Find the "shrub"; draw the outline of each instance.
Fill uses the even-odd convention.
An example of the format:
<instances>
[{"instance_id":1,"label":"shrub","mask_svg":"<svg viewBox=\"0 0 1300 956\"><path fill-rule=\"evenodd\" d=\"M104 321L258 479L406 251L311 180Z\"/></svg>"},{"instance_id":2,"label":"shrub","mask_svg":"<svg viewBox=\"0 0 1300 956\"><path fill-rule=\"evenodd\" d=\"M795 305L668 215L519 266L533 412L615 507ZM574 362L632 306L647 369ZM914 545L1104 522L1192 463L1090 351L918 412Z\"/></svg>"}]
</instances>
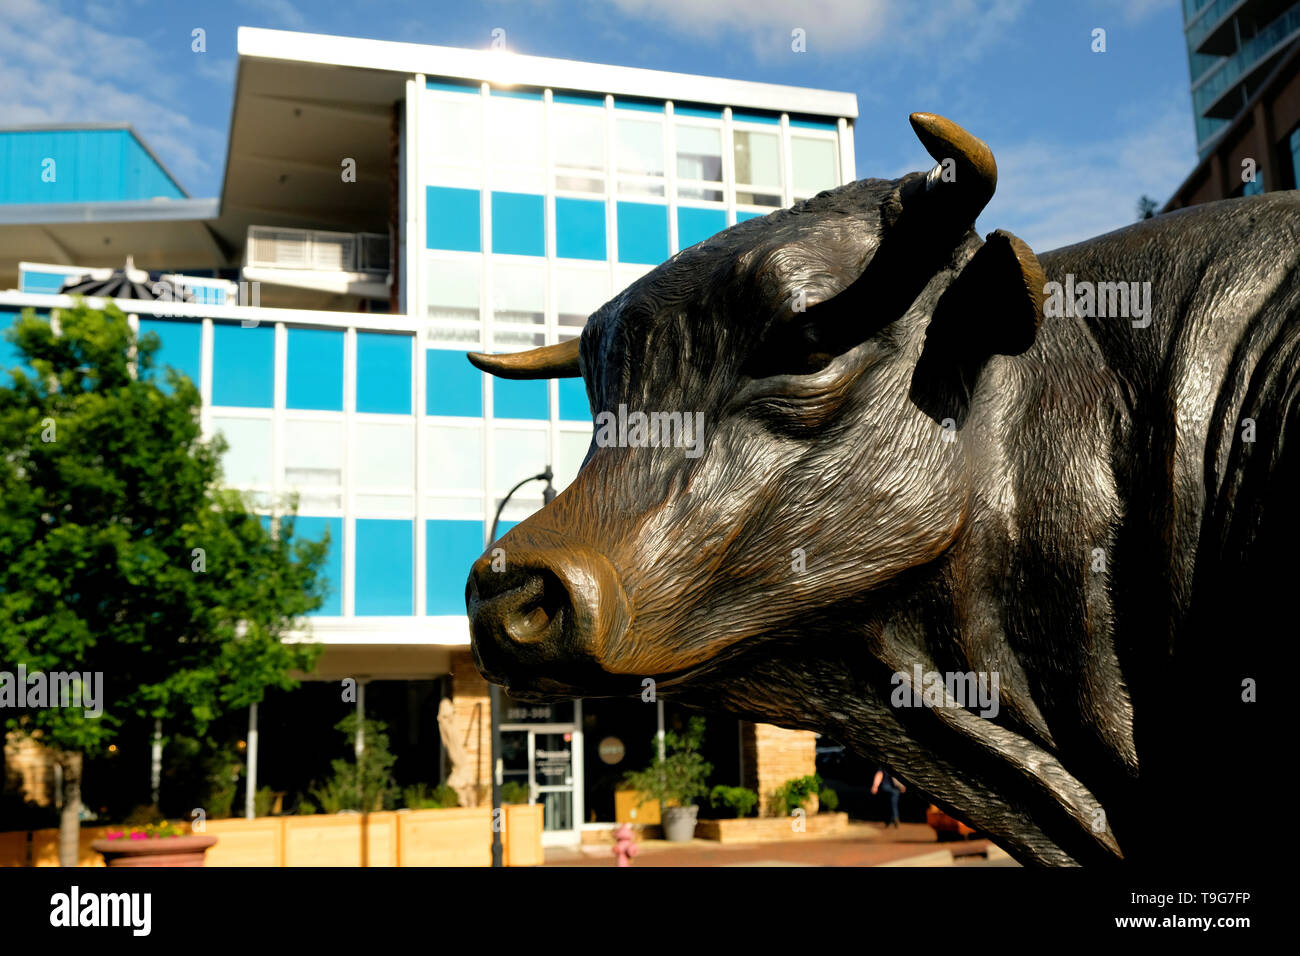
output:
<instances>
[{"instance_id":1,"label":"shrub","mask_svg":"<svg viewBox=\"0 0 1300 956\"><path fill-rule=\"evenodd\" d=\"M123 822L126 827L142 827L157 824L165 819L157 806L151 805L138 805L125 818Z\"/></svg>"},{"instance_id":2,"label":"shrub","mask_svg":"<svg viewBox=\"0 0 1300 956\"><path fill-rule=\"evenodd\" d=\"M441 783L431 789L424 782L403 788L402 794L403 804L410 809L434 809L451 808L459 806L459 798L453 789L445 783Z\"/></svg>"},{"instance_id":3,"label":"shrub","mask_svg":"<svg viewBox=\"0 0 1300 956\"><path fill-rule=\"evenodd\" d=\"M201 758L200 770L203 780L200 806L205 807L209 820L231 817L239 781L244 772L244 763L224 749Z\"/></svg>"},{"instance_id":4,"label":"shrub","mask_svg":"<svg viewBox=\"0 0 1300 956\"><path fill-rule=\"evenodd\" d=\"M530 800L530 789L527 784L516 781L510 781L503 784L500 789L500 796L502 804L528 804Z\"/></svg>"},{"instance_id":5,"label":"shrub","mask_svg":"<svg viewBox=\"0 0 1300 956\"><path fill-rule=\"evenodd\" d=\"M674 804L684 807L693 803L695 799L708 793L706 781L713 768L699 752L705 728L704 718L694 715L689 719L686 731L680 734L671 731L665 734L665 756L661 759L657 754L648 768L640 771L628 771L623 780L630 788L645 794L647 801L658 800L662 808Z\"/></svg>"},{"instance_id":6,"label":"shrub","mask_svg":"<svg viewBox=\"0 0 1300 956\"><path fill-rule=\"evenodd\" d=\"M724 806L730 809L735 818L742 818L748 816L757 805L759 798L756 792L747 788L720 785L714 787L710 793L710 802L713 807Z\"/></svg>"},{"instance_id":7,"label":"shrub","mask_svg":"<svg viewBox=\"0 0 1300 956\"><path fill-rule=\"evenodd\" d=\"M834 810L838 805L838 797L833 790L823 788L823 782L819 774L815 774L789 780L773 793L773 807L779 812L787 815L804 806L813 794L818 794L821 802L829 810Z\"/></svg>"},{"instance_id":8,"label":"shrub","mask_svg":"<svg viewBox=\"0 0 1300 956\"><path fill-rule=\"evenodd\" d=\"M357 792L354 779L349 779L347 774L341 775L337 773L320 785L311 787L309 791L319 806L321 814L334 814L351 809L358 809Z\"/></svg>"},{"instance_id":9,"label":"shrub","mask_svg":"<svg viewBox=\"0 0 1300 956\"><path fill-rule=\"evenodd\" d=\"M323 813L336 813L347 810L370 812L381 811L393 803L395 787L392 775L392 767L396 759L389 750L385 724L367 719L363 724L365 744L360 765L353 759L340 758L332 761L332 776L321 785L310 788L310 794L319 804ZM336 726L347 742L349 752L354 754L353 745L357 724L357 718L354 712L343 718Z\"/></svg>"},{"instance_id":10,"label":"shrub","mask_svg":"<svg viewBox=\"0 0 1300 956\"><path fill-rule=\"evenodd\" d=\"M233 741L177 733L167 742L163 769L161 810L173 816L188 817L192 808L202 808L208 819L228 818L232 815L246 764L244 756L238 752Z\"/></svg>"}]
</instances>

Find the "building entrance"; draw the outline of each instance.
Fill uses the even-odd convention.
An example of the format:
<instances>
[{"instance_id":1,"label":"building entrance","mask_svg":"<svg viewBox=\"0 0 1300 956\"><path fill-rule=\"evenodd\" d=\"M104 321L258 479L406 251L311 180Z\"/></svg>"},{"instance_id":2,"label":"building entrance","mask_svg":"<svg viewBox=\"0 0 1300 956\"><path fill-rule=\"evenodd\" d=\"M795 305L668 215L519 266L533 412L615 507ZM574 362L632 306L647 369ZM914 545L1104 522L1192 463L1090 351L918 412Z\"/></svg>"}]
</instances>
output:
<instances>
[{"instance_id":1,"label":"building entrance","mask_svg":"<svg viewBox=\"0 0 1300 956\"><path fill-rule=\"evenodd\" d=\"M579 842L578 822L582 817L582 763L581 702L569 701L553 704L533 704L507 700L502 723L502 786L514 782L527 788L529 802L544 806L543 844L549 845Z\"/></svg>"}]
</instances>

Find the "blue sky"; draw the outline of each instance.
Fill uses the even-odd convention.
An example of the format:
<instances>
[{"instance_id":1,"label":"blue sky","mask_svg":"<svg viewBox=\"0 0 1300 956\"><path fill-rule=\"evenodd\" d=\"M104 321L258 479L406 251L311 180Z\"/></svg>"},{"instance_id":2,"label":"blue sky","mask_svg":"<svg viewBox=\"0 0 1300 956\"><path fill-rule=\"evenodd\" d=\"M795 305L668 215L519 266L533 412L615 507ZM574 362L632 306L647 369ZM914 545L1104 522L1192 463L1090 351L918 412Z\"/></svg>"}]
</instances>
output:
<instances>
[{"instance_id":1,"label":"blue sky","mask_svg":"<svg viewBox=\"0 0 1300 956\"><path fill-rule=\"evenodd\" d=\"M1197 161L1178 0L567 0L508 0L471 5L434 2L263 0L172 2L168 0L0 0L0 124L123 120L132 123L194 197L218 195L233 93L236 27L242 25L477 48L489 46L493 28L502 28L514 52L855 92L859 103L856 147L858 176L893 177L932 165L908 126L907 113L920 109L949 116L991 144L1000 169L999 191L979 221L981 231L1008 227L1041 251L1125 225L1135 219L1135 201L1145 192L1164 202ZM807 52L792 53L790 35L795 27L806 30ZM191 53L191 29L206 30L207 52ZM1092 30L1106 29L1106 53L1092 53Z\"/></svg>"}]
</instances>

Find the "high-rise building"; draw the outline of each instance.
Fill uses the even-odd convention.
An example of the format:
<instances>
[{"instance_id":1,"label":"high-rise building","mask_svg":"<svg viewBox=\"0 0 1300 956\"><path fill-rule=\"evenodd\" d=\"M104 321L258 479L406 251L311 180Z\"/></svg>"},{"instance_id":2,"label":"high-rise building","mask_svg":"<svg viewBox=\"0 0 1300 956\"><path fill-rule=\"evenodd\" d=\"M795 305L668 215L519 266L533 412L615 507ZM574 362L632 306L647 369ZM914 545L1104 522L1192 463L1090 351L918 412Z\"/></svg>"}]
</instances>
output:
<instances>
[{"instance_id":1,"label":"high-rise building","mask_svg":"<svg viewBox=\"0 0 1300 956\"><path fill-rule=\"evenodd\" d=\"M1279 189L1295 188L1300 180L1300 4L1292 0L1182 0L1191 80L1191 90L1199 163L1164 207L1169 210L1197 203Z\"/></svg>"},{"instance_id":2,"label":"high-rise building","mask_svg":"<svg viewBox=\"0 0 1300 956\"><path fill-rule=\"evenodd\" d=\"M1278 64L1292 42L1300 37L1300 4L1292 0L1182 0L1198 151L1203 158Z\"/></svg>"},{"instance_id":3,"label":"high-rise building","mask_svg":"<svg viewBox=\"0 0 1300 956\"><path fill-rule=\"evenodd\" d=\"M442 759L434 713L442 696L455 703L456 725L481 783L487 783L487 689L471 662L463 591L501 499L514 484L552 465L560 489L575 476L592 438L591 415L581 381L515 382L486 377L467 363L466 350L513 351L574 338L591 312L671 255L721 230L854 179L852 94L481 51L242 28L224 183L220 199L191 199L131 129L95 127L0 129L0 287L0 311L52 310L72 303L62 290L87 289L121 270L160 297L119 302L139 329L161 337L161 362L190 375L202 395L204 429L229 441L224 477L270 515L291 492L299 496L298 534L330 536L329 596L298 638L326 645L320 663L290 704L269 699L262 709L262 780L291 788L301 722L329 735L341 677L368 682L367 715L386 717L404 774L436 784ZM547 707L507 703L504 771L545 805L549 840L578 841L584 827L614 821L614 781L644 759L664 710L638 701L571 702ZM716 765L766 794L789 777L812 772L813 736L718 719L707 737ZM542 505L542 484L533 482L510 500L498 535ZM0 367L15 364L4 343Z\"/></svg>"}]
</instances>

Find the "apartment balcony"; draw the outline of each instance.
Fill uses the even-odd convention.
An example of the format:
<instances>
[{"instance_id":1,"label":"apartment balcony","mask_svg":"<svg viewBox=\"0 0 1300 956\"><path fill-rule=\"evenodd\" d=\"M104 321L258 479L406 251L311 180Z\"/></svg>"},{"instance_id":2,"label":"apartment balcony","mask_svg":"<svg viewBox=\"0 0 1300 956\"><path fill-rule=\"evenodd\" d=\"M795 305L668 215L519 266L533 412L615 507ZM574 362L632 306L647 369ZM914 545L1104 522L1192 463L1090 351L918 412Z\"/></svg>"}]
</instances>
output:
<instances>
[{"instance_id":1,"label":"apartment balcony","mask_svg":"<svg viewBox=\"0 0 1300 956\"><path fill-rule=\"evenodd\" d=\"M1300 37L1300 3L1249 37L1242 39L1240 47L1234 55L1224 58L1220 65L1206 72L1192 88L1193 107L1197 115L1212 118L1231 119L1238 113L1259 81L1265 78L1292 42Z\"/></svg>"},{"instance_id":2,"label":"apartment balcony","mask_svg":"<svg viewBox=\"0 0 1300 956\"><path fill-rule=\"evenodd\" d=\"M1296 0L1214 0L1200 10L1193 21L1185 28L1189 52L1215 56L1230 56L1262 26L1266 26L1293 4Z\"/></svg>"},{"instance_id":3,"label":"apartment balcony","mask_svg":"<svg viewBox=\"0 0 1300 956\"><path fill-rule=\"evenodd\" d=\"M287 298L286 305L306 305L301 296L343 297L339 304L346 307L361 299L388 299L390 290L390 242L388 236L374 233L349 233L275 227L251 226L248 230L242 278L263 285L262 302L274 306Z\"/></svg>"}]
</instances>

